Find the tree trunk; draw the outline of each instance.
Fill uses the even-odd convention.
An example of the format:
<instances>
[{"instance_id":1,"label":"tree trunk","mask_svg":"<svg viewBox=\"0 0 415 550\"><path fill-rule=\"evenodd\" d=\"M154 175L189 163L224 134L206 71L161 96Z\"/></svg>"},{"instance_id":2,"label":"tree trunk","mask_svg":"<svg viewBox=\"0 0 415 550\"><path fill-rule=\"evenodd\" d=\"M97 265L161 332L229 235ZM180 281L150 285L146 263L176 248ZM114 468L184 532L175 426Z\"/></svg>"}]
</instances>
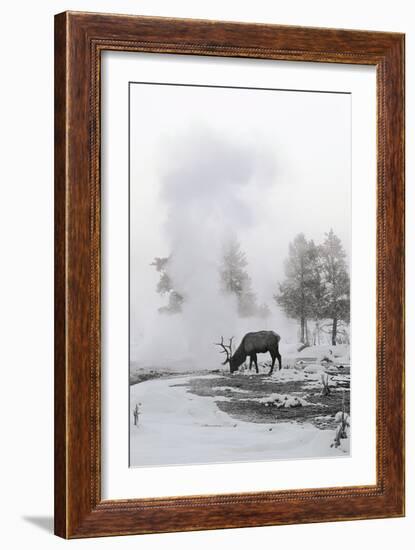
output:
<instances>
[{"instance_id":1,"label":"tree trunk","mask_svg":"<svg viewBox=\"0 0 415 550\"><path fill-rule=\"evenodd\" d=\"M305 342L305 318L303 317L301 317L301 325L300 338L300 342L304 344Z\"/></svg>"},{"instance_id":2,"label":"tree trunk","mask_svg":"<svg viewBox=\"0 0 415 550\"><path fill-rule=\"evenodd\" d=\"M336 345L337 333L337 318L335 318L333 319L332 330L332 345L334 346Z\"/></svg>"}]
</instances>

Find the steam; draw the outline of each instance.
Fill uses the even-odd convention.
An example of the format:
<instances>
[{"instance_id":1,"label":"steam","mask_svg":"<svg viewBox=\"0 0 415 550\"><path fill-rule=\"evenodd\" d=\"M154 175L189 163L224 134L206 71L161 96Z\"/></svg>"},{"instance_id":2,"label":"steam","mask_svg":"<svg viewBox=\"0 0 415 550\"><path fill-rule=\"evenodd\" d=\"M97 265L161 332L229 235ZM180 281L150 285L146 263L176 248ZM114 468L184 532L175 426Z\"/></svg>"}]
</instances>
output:
<instances>
[{"instance_id":1,"label":"steam","mask_svg":"<svg viewBox=\"0 0 415 550\"><path fill-rule=\"evenodd\" d=\"M243 145L228 141L206 130L202 132L194 130L174 141L164 141L161 147L163 168L160 178L160 200L165 207L166 218L163 230L166 247L170 254L169 273L175 290L185 298L182 313L170 315L159 314L156 306L145 320L144 328L133 351L133 359L154 367L166 365L180 368L214 368L220 365L222 358L213 344L220 340L221 334L226 339L234 335L236 346L247 331L271 328L277 314L272 304L272 294L267 298L274 315L266 321L252 317L242 319L237 316L236 296L225 295L220 291L219 268L224 244L235 236L244 248L244 239L255 225L261 206L261 191L274 182L274 167L271 156L252 143ZM270 267L264 257L264 270ZM154 251L153 256L159 255L159 251ZM154 293L157 279L155 272Z\"/></svg>"}]
</instances>

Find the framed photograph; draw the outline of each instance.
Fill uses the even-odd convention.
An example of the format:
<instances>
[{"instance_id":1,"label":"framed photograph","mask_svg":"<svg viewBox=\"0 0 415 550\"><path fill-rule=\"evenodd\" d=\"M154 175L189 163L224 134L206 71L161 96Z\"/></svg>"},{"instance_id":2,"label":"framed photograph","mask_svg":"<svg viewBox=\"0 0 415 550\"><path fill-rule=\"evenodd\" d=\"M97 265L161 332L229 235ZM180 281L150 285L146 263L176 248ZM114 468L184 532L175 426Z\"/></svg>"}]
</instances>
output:
<instances>
[{"instance_id":1,"label":"framed photograph","mask_svg":"<svg viewBox=\"0 0 415 550\"><path fill-rule=\"evenodd\" d=\"M404 34L70 12L55 17L55 533L71 538L404 516Z\"/></svg>"}]
</instances>

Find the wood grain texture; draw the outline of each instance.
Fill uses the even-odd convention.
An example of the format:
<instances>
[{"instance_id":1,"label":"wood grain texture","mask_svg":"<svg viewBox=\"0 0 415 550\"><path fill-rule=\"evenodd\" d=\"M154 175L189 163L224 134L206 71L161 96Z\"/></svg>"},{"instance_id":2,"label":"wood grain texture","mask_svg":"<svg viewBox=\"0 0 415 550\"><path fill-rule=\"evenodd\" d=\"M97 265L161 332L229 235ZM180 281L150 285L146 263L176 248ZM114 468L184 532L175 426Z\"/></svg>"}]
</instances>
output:
<instances>
[{"instance_id":1,"label":"wood grain texture","mask_svg":"<svg viewBox=\"0 0 415 550\"><path fill-rule=\"evenodd\" d=\"M54 467L55 493L54 506L55 532L62 534L66 532L66 474L66 382L65 378L66 372L65 350L66 342L66 309L65 305L66 255L65 245L66 241L66 214L65 210L66 200L66 118L67 114L66 103L66 57L65 53L66 41L66 26L62 24L55 24L55 114L55 169L54 192L55 201L54 218L55 237L54 242L55 266L54 295L54 328L55 332L54 341L55 370L54 385L54 432L55 446Z\"/></svg>"},{"instance_id":2,"label":"wood grain texture","mask_svg":"<svg viewBox=\"0 0 415 550\"><path fill-rule=\"evenodd\" d=\"M402 516L404 512L404 39L402 34L174 19L65 12L55 17L55 533L68 538L297 523ZM378 145L377 218L377 481L375 486L350 487L257 493L108 501L101 501L100 413L101 409L100 318L100 52L116 50L375 65L377 70Z\"/></svg>"}]
</instances>

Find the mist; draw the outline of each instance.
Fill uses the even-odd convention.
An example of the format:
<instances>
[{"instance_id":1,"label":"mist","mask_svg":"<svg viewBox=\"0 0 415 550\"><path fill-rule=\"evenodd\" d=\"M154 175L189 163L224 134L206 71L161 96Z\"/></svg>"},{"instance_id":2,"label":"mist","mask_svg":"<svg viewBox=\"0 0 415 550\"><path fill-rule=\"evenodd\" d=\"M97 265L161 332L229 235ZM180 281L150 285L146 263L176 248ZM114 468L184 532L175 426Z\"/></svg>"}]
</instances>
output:
<instances>
[{"instance_id":1,"label":"mist","mask_svg":"<svg viewBox=\"0 0 415 550\"><path fill-rule=\"evenodd\" d=\"M234 100L221 90L224 99L223 117L216 117L213 125L209 119L209 102L203 115L189 116L186 124L177 113L168 115L164 122L165 131L162 136L148 135L143 139L138 125L133 124L132 144L140 145L132 153L131 200L130 329L131 362L147 367L217 369L223 360L215 343L233 336L236 346L246 332L267 329L280 333L283 345L297 342L297 323L287 318L274 301L273 296L284 276L283 266L290 242L299 231L320 243L331 226L337 232L349 253L349 213L343 202L350 200L349 171L337 187L332 183L340 162L347 166L347 148L323 171L313 148L316 144L308 140L304 164L286 154L292 140L298 148L311 137L311 128L307 125L299 132L294 118L289 126L281 124L285 104L281 105L279 124L274 125L275 139L264 138L254 131L258 113L247 116L243 131L238 134L224 129L234 127ZM259 304L266 303L272 312L268 318L238 317L236 296L221 292L219 268L224 245L231 239L237 239L248 261L247 270ZM154 258L170 256L169 273L175 290L184 297L182 312L173 314L162 314L157 310L168 302L168 296L160 296L156 290L160 274L150 265ZM318 144L319 148L344 145L323 127L324 137ZM132 121L136 115L143 126L143 113L135 110L133 101ZM347 117L348 109L342 109L339 116ZM308 94L312 103L319 94ZM331 209L322 207L322 196ZM183 89L185 95L199 91ZM178 90L174 91L184 101Z\"/></svg>"}]
</instances>

